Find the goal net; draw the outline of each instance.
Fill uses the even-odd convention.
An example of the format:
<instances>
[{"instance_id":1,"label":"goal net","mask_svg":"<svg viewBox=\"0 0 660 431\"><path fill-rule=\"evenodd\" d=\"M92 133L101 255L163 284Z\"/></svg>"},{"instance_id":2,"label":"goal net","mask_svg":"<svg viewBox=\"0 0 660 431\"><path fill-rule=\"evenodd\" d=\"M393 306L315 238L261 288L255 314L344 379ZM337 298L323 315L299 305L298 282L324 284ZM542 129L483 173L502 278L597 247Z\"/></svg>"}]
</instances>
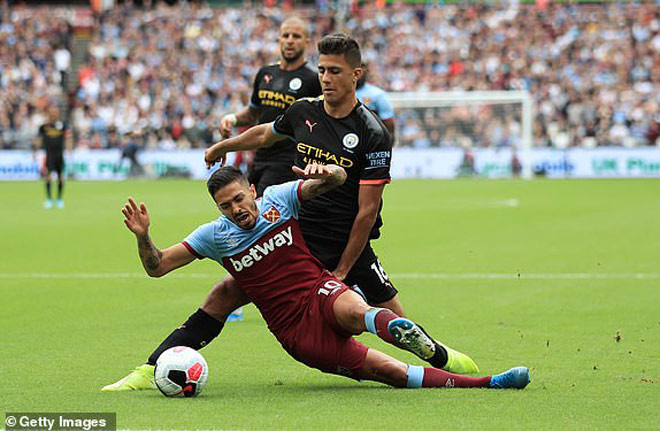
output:
<instances>
[{"instance_id":1,"label":"goal net","mask_svg":"<svg viewBox=\"0 0 660 431\"><path fill-rule=\"evenodd\" d=\"M443 148L448 149L460 149L464 154L456 175L471 176L469 175L504 177L509 176L520 176L531 179L532 171L530 151L532 144L532 106L530 93L524 91L476 91L472 92L429 92L387 93L396 113L396 147L401 148L424 149ZM487 166L479 165L479 158L496 161Z\"/></svg>"}]
</instances>

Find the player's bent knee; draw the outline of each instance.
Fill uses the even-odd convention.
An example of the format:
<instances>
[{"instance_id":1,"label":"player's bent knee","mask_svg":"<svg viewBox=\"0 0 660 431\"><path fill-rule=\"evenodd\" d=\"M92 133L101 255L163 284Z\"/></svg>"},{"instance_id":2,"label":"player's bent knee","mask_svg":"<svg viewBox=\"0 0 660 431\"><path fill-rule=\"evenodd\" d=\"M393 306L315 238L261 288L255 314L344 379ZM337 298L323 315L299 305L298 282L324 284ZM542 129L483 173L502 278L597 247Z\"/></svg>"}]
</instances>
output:
<instances>
[{"instance_id":1,"label":"player's bent knee","mask_svg":"<svg viewBox=\"0 0 660 431\"><path fill-rule=\"evenodd\" d=\"M341 327L354 334L360 334L366 330L365 323L365 314L370 308L358 294L350 290L345 290L335 302L333 306L333 310L336 318Z\"/></svg>"}]
</instances>

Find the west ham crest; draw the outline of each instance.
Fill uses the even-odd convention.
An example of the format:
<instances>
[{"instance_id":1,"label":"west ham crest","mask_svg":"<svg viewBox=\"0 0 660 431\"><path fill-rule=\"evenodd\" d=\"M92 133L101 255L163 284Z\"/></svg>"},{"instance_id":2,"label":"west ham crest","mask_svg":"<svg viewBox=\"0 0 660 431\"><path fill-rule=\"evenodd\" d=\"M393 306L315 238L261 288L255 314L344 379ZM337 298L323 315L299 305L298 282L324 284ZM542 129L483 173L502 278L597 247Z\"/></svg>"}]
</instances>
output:
<instances>
[{"instance_id":1,"label":"west ham crest","mask_svg":"<svg viewBox=\"0 0 660 431\"><path fill-rule=\"evenodd\" d=\"M272 205L269 209L262 214L265 219L272 223L274 223L280 219L281 215L279 211L273 206Z\"/></svg>"}]
</instances>

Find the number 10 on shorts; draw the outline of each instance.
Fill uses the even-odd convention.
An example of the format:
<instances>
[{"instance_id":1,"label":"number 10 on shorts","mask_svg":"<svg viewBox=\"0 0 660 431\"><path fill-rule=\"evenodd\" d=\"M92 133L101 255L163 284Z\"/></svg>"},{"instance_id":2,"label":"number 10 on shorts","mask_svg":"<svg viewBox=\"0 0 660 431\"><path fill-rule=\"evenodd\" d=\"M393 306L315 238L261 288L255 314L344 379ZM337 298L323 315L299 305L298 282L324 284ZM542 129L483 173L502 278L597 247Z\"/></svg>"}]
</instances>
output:
<instances>
[{"instance_id":1,"label":"number 10 on shorts","mask_svg":"<svg viewBox=\"0 0 660 431\"><path fill-rule=\"evenodd\" d=\"M334 280L329 280L322 286L324 287L319 288L318 292L319 296L321 294L328 296L332 295L333 294L339 289L343 286L342 285L341 283Z\"/></svg>"}]
</instances>

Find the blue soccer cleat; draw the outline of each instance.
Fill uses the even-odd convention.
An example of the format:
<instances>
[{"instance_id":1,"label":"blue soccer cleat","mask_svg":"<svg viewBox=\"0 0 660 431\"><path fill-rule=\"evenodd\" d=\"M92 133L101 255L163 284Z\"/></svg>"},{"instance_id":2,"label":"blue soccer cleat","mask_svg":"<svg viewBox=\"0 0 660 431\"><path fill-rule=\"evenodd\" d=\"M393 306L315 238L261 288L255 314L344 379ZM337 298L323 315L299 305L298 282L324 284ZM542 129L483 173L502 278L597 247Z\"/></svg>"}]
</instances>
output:
<instances>
[{"instance_id":1,"label":"blue soccer cleat","mask_svg":"<svg viewBox=\"0 0 660 431\"><path fill-rule=\"evenodd\" d=\"M508 371L492 376L490 384L490 388L501 389L523 389L529 384L529 372L528 368L520 366L508 370Z\"/></svg>"}]
</instances>

